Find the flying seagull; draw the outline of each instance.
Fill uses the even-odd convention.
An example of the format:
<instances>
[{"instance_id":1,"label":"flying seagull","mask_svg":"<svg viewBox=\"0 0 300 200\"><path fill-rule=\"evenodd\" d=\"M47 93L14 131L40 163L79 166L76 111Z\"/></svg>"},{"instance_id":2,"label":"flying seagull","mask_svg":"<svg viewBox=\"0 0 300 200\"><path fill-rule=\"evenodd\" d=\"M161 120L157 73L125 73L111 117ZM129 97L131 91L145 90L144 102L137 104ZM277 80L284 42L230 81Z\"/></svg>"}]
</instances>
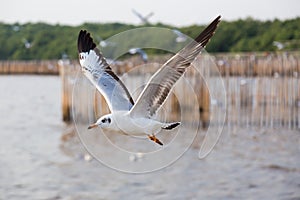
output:
<instances>
[{"instance_id":1,"label":"flying seagull","mask_svg":"<svg viewBox=\"0 0 300 200\"><path fill-rule=\"evenodd\" d=\"M28 39L23 38L22 41L23 42L26 49L30 49L33 45L32 43L27 40Z\"/></svg>"},{"instance_id":2,"label":"flying seagull","mask_svg":"<svg viewBox=\"0 0 300 200\"><path fill-rule=\"evenodd\" d=\"M105 48L106 47L110 46L114 46L117 45L113 42L108 41L104 40L99 36L96 36L96 38L99 42L99 44L100 46Z\"/></svg>"},{"instance_id":3,"label":"flying seagull","mask_svg":"<svg viewBox=\"0 0 300 200\"><path fill-rule=\"evenodd\" d=\"M142 59L144 62L145 63L147 63L148 59L148 57L145 51L144 51L140 48L130 48L128 52L133 55L135 54L139 54Z\"/></svg>"},{"instance_id":4,"label":"flying seagull","mask_svg":"<svg viewBox=\"0 0 300 200\"><path fill-rule=\"evenodd\" d=\"M155 135L162 129L171 130L180 125L180 122L175 122L167 123L159 121L154 118L157 111L161 108L174 85L185 72L195 58L207 44L214 33L220 20L219 15L205 30L196 37L195 41L190 43L171 58L153 75L139 96L135 103L128 90L116 74L112 70L110 66L97 47L89 33L85 30L81 30L78 37L78 48L80 65L84 74L104 97L110 109L111 113L100 117L95 123L90 125L88 129L99 127L110 130L120 131L127 135L136 136L148 136L149 139L161 145L164 145Z\"/></svg>"},{"instance_id":5,"label":"flying seagull","mask_svg":"<svg viewBox=\"0 0 300 200\"><path fill-rule=\"evenodd\" d=\"M138 12L136 10L132 9L132 12L140 19L143 24L151 24L149 22L149 18L155 14L152 12L145 16L144 16Z\"/></svg>"},{"instance_id":6,"label":"flying seagull","mask_svg":"<svg viewBox=\"0 0 300 200\"><path fill-rule=\"evenodd\" d=\"M176 42L178 43L185 42L187 39L185 35L183 33L176 29L174 29L172 30L175 35L176 33L177 38L176 36Z\"/></svg>"},{"instance_id":7,"label":"flying seagull","mask_svg":"<svg viewBox=\"0 0 300 200\"><path fill-rule=\"evenodd\" d=\"M275 46L279 49L277 50L282 50L285 46L286 45L282 43L277 41L274 41L273 44Z\"/></svg>"}]
</instances>

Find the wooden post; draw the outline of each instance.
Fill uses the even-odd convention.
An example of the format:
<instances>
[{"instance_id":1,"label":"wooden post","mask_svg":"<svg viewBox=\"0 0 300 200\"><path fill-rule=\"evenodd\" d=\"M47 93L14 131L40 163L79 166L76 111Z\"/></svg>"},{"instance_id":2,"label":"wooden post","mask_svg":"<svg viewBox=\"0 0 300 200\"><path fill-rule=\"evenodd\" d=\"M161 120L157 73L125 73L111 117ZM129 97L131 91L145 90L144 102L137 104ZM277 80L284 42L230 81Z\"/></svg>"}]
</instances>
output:
<instances>
[{"instance_id":1,"label":"wooden post","mask_svg":"<svg viewBox=\"0 0 300 200\"><path fill-rule=\"evenodd\" d=\"M59 72L62 82L62 92L61 96L62 106L62 115L63 121L68 122L71 120L71 116L70 107L71 107L69 99L70 99L69 95L71 95L69 89L67 81L67 76L68 76L66 68L66 64L65 66L63 63L59 65Z\"/></svg>"},{"instance_id":2,"label":"wooden post","mask_svg":"<svg viewBox=\"0 0 300 200\"><path fill-rule=\"evenodd\" d=\"M202 128L207 129L210 123L210 96L209 91L204 81L202 79L201 84L200 93L198 99L199 97L200 107L199 109L200 113L200 119L202 123Z\"/></svg>"}]
</instances>

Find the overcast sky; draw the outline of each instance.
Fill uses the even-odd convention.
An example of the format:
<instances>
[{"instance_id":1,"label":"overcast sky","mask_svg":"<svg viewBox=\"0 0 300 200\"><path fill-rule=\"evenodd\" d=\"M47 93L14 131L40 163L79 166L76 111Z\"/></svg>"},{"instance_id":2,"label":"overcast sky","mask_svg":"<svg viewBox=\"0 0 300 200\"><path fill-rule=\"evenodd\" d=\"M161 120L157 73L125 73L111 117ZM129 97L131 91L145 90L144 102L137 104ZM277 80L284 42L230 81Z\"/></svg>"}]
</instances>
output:
<instances>
[{"instance_id":1,"label":"overcast sky","mask_svg":"<svg viewBox=\"0 0 300 200\"><path fill-rule=\"evenodd\" d=\"M0 13L0 21L8 23L21 22L19 23L34 22L45 22L55 24L79 25L85 22L119 22L135 24L139 24L140 20L132 13L132 8L145 15L154 12L154 15L148 20L152 23L160 22L176 26L184 26L194 24L204 24L208 23L215 17L220 14L224 20L235 20L241 18L245 18L249 16L255 19L266 20L278 18L279 19L288 19L300 16L300 0L204 0L182 0L178 1L174 0L153 0L149 1L137 0L126 1L122 0L67 0L1 0Z\"/></svg>"}]
</instances>

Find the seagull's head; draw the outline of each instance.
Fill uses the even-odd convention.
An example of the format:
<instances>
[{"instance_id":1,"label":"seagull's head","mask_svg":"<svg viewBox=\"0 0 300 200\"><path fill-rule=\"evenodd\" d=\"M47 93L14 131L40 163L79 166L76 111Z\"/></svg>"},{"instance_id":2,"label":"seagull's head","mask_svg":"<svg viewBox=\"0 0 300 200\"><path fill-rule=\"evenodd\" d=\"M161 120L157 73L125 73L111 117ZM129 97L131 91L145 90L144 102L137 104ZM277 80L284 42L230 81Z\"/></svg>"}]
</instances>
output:
<instances>
[{"instance_id":1,"label":"seagull's head","mask_svg":"<svg viewBox=\"0 0 300 200\"><path fill-rule=\"evenodd\" d=\"M96 123L92 124L87 128L90 129L98 127L105 128L109 128L111 126L112 122L112 117L109 113L108 115L105 115L99 118Z\"/></svg>"}]
</instances>

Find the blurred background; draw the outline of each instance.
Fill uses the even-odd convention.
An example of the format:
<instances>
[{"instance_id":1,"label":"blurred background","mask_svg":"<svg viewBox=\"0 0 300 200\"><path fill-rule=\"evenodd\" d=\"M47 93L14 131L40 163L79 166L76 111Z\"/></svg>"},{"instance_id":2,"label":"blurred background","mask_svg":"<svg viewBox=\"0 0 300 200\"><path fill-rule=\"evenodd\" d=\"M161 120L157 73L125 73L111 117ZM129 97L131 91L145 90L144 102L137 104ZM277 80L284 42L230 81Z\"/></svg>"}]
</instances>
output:
<instances>
[{"instance_id":1,"label":"blurred background","mask_svg":"<svg viewBox=\"0 0 300 200\"><path fill-rule=\"evenodd\" d=\"M206 2L190 0L181 2L167 1L82 1L40 1L36 0L20 1L12 0L1 3L0 12L0 168L0 199L287 199L291 200L300 199L300 32L300 19L299 2L295 0L277 1L231 1L214 0ZM87 29L116 72L120 75L138 66L154 63L162 64L175 53L157 49L141 49L131 43L154 44L157 40L163 45L178 49L186 45L190 38L195 38L217 15L222 15L221 23L206 49L209 54L209 62L203 57L205 69L201 72L206 79L201 79L195 82L199 106L183 105L188 108L199 110L200 122L200 130L189 150L173 164L159 171L147 174L134 175L123 173L113 170L98 162L85 150L76 133L73 118L78 117L87 125L87 119L96 118L109 111L105 102L101 95L93 93L92 103L83 95L90 95L84 88L80 90L83 98L76 101L76 116L72 111L72 91L80 70L77 58L77 36L80 29ZM173 35L166 40L162 40L160 35L146 35L140 38L127 38L123 44L129 51L117 58L118 42L108 39L113 35L136 28L145 27L167 28ZM209 126L214 130L223 125L223 120L214 115L218 108L226 109L226 118L220 139L212 152L204 159L198 159L199 149ZM216 66L223 80L226 91L226 103L213 98L207 85L213 85L217 73L211 70L212 66ZM177 99L170 95L165 108L173 120L180 116ZM133 74L143 78L145 73L152 74L157 68L143 69ZM143 157L128 157L129 162L143 162ZM191 72L187 76L192 80L198 77ZM135 78L125 84L136 86ZM122 137L113 136L113 141L122 141ZM184 145L184 141L175 145Z\"/></svg>"}]
</instances>

